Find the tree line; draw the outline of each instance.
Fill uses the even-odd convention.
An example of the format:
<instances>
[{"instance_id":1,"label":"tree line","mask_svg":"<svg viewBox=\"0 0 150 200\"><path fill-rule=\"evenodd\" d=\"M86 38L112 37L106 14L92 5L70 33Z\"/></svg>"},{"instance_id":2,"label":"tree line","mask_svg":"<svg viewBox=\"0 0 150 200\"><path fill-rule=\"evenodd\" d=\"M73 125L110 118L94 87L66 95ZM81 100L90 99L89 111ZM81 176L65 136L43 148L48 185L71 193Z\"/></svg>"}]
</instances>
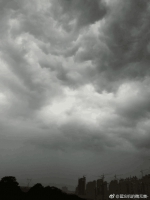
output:
<instances>
[{"instance_id":1,"label":"tree line","mask_svg":"<svg viewBox=\"0 0 150 200\"><path fill-rule=\"evenodd\" d=\"M3 200L43 200L83 200L74 194L67 194L65 193L61 190L55 187L45 186L47 187L42 186L42 184L40 183L35 184L34 186L30 188L28 192L23 192L20 187L15 177L11 176L4 176L0 181L0 199Z\"/></svg>"}]
</instances>

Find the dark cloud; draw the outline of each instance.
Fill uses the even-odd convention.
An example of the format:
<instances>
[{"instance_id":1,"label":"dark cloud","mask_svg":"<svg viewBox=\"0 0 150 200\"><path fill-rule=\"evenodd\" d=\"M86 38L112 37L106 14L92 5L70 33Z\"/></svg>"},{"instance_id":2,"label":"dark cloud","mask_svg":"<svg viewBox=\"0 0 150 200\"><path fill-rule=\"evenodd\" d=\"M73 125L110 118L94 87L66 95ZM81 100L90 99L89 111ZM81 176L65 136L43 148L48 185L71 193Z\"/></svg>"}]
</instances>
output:
<instances>
[{"instance_id":1,"label":"dark cloud","mask_svg":"<svg viewBox=\"0 0 150 200\"><path fill-rule=\"evenodd\" d=\"M138 1L117 1L110 3L109 7L109 11L105 17L103 22L99 22L99 36L95 34L90 33L83 37L80 48L76 53L75 57L77 61L82 62L90 60L92 61L92 65L96 67L95 70L94 82L97 83L97 90L101 90L105 89L109 91L112 90L116 90L122 81L137 79L143 80L149 73L149 36L150 38L149 29L149 23L150 19L149 10L149 1L145 0L145 1L140 0ZM76 46L71 50L74 52L74 50Z\"/></svg>"},{"instance_id":2,"label":"dark cloud","mask_svg":"<svg viewBox=\"0 0 150 200\"><path fill-rule=\"evenodd\" d=\"M59 3L62 7L62 14L63 12L62 21L63 23L63 18L64 16L65 20L69 22L75 20L76 22L77 28L81 28L88 25L92 24L101 19L105 16L106 12L106 7L104 1L98 0L92 0L94 1L86 0L65 0L61 1L58 1Z\"/></svg>"},{"instance_id":3,"label":"dark cloud","mask_svg":"<svg viewBox=\"0 0 150 200\"><path fill-rule=\"evenodd\" d=\"M97 68L100 72L105 71L105 75L107 78L112 77L113 80L123 78L127 78L131 79L144 77L149 74L149 69L148 65L149 61L149 52L148 47L150 34L149 33L149 1L144 1L138 0L140 1L117 1L117 4L112 5L110 15L107 16L106 23L103 29L103 33L106 36L100 36L100 40L102 39L109 50L108 54L105 51L101 53L99 59L95 62L97 62Z\"/></svg>"},{"instance_id":4,"label":"dark cloud","mask_svg":"<svg viewBox=\"0 0 150 200\"><path fill-rule=\"evenodd\" d=\"M72 150L75 151L93 151L98 153L102 152L106 148L113 148L120 144L118 143L120 142L115 139L117 138L108 137L106 134L99 130L94 127L91 127L86 124L82 123L78 121L75 120L71 122L64 125L60 127L51 134L44 137L33 138L32 140L28 141L35 145L40 147L43 148L55 150L60 150L64 152Z\"/></svg>"}]
</instances>

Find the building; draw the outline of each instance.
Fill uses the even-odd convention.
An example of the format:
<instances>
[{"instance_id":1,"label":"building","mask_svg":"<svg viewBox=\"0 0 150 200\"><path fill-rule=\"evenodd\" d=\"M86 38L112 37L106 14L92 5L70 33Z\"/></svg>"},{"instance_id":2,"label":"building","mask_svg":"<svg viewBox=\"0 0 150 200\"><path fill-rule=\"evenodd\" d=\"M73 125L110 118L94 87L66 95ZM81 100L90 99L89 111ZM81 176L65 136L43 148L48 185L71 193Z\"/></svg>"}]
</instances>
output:
<instances>
[{"instance_id":1,"label":"building","mask_svg":"<svg viewBox=\"0 0 150 200\"><path fill-rule=\"evenodd\" d=\"M78 188L77 186L78 195L85 195L85 191L86 181L86 177L83 176L83 178L78 179Z\"/></svg>"},{"instance_id":2,"label":"building","mask_svg":"<svg viewBox=\"0 0 150 200\"><path fill-rule=\"evenodd\" d=\"M146 175L141 179L141 193L143 194L147 194L150 198L150 174Z\"/></svg>"},{"instance_id":3,"label":"building","mask_svg":"<svg viewBox=\"0 0 150 200\"><path fill-rule=\"evenodd\" d=\"M109 185L109 194L118 194L120 190L119 185L117 180L112 180Z\"/></svg>"},{"instance_id":4,"label":"building","mask_svg":"<svg viewBox=\"0 0 150 200\"><path fill-rule=\"evenodd\" d=\"M107 182L102 179L98 179L97 182L97 188L96 189L97 193L96 194L97 198L95 199L100 200L107 200L108 199L108 195Z\"/></svg>"},{"instance_id":5,"label":"building","mask_svg":"<svg viewBox=\"0 0 150 200\"><path fill-rule=\"evenodd\" d=\"M96 181L91 181L93 182L88 182L86 185L86 198L88 199L95 200L96 198Z\"/></svg>"}]
</instances>

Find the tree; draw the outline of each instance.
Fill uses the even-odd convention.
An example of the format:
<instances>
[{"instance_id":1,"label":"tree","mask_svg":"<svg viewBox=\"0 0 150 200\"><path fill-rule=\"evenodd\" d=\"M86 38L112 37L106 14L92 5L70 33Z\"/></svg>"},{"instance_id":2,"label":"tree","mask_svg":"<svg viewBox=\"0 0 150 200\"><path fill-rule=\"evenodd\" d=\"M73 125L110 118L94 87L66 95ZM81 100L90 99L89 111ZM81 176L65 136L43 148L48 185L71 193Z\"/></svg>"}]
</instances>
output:
<instances>
[{"instance_id":1,"label":"tree","mask_svg":"<svg viewBox=\"0 0 150 200\"><path fill-rule=\"evenodd\" d=\"M21 191L18 183L15 177L11 176L5 176L7 177L3 177L0 181L0 194L4 196L18 195L21 194Z\"/></svg>"},{"instance_id":2,"label":"tree","mask_svg":"<svg viewBox=\"0 0 150 200\"><path fill-rule=\"evenodd\" d=\"M6 176L2 178L0 182L0 184L5 185L18 186L19 185L15 177L11 176Z\"/></svg>"},{"instance_id":3,"label":"tree","mask_svg":"<svg viewBox=\"0 0 150 200\"><path fill-rule=\"evenodd\" d=\"M28 194L28 199L32 199L43 200L43 196L44 188L42 185L43 184L38 183L36 184L32 187L31 188L28 193L27 196Z\"/></svg>"}]
</instances>

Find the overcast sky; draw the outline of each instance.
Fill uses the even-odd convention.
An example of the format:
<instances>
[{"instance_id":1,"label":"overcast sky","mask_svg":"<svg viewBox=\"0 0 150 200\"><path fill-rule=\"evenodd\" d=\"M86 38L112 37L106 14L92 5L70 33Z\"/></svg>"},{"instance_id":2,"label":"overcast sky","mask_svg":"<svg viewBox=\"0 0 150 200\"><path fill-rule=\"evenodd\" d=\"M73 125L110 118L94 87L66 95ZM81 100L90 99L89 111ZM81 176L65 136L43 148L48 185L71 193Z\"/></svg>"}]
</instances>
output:
<instances>
[{"instance_id":1,"label":"overcast sky","mask_svg":"<svg viewBox=\"0 0 150 200\"><path fill-rule=\"evenodd\" d=\"M44 184L57 183L76 186L78 178L86 174L88 180L94 180L103 173L118 174L127 174L122 176L136 175L140 178L140 170L150 167L150 128L150 10L150 0L25 0L0 0L0 129L0 177L11 175L15 176L20 183L26 185L26 178L32 178L32 183L40 182Z\"/></svg>"}]
</instances>

